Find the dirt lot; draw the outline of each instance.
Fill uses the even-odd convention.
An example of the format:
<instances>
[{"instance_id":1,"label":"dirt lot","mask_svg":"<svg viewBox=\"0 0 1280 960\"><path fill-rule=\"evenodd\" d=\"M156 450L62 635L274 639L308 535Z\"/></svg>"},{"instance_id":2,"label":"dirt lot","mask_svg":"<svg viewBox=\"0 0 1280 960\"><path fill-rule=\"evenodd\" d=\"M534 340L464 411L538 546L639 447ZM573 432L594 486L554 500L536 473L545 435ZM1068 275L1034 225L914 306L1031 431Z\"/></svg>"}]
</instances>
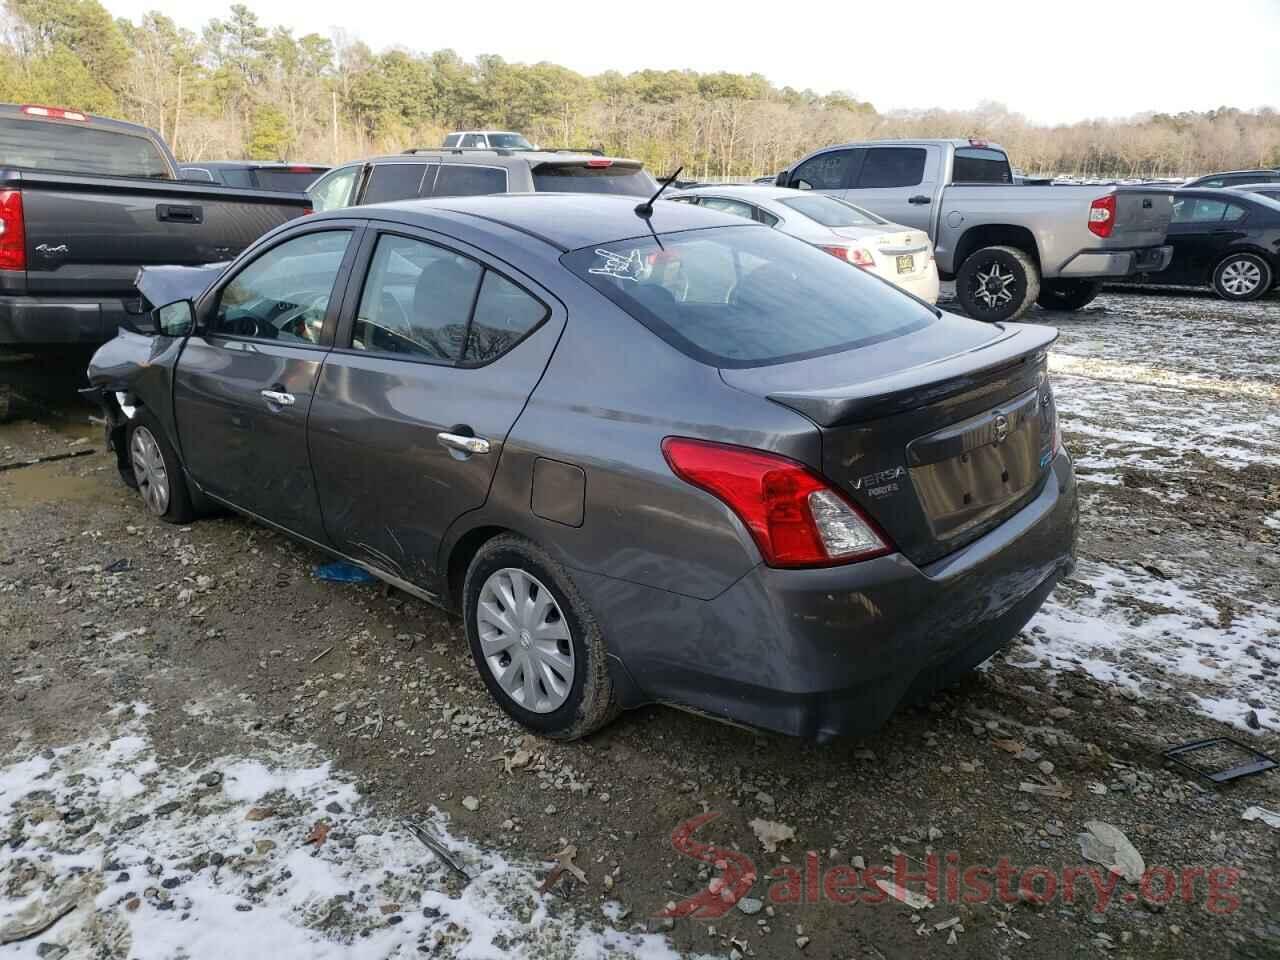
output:
<instances>
[{"instance_id":1,"label":"dirt lot","mask_svg":"<svg viewBox=\"0 0 1280 960\"><path fill-rule=\"evenodd\" d=\"M992 958L1280 956L1280 824L1242 817L1253 806L1280 811L1280 770L1217 787L1165 764L1159 753L1176 743L1226 734L1280 757L1280 300L1233 308L1206 296L1109 293L1079 315L1033 314L1063 331L1051 360L1067 437L1083 483L1081 564L1017 641L959 688L897 715L878 737L821 746L756 734L659 707L635 711L587 742L565 745L529 740L490 703L470 661L459 622L384 586L331 584L311 577L321 555L232 516L175 528L150 520L118 477L65 374L41 392L29 418L0 428L0 465L68 453L72 456L0 472L0 938L31 934L0 951L14 957L481 957L716 956L890 958L932 955ZM1096 821L1120 830L1144 862L1123 859L1135 883L1082 856L1080 837ZM939 864L938 884L905 878L907 905L864 879L897 857L912 876ZM758 879L736 906L717 909L720 892L752 872ZM404 823L409 817L442 844L459 869L448 868ZM678 852L672 831L701 814L715 813ZM694 917L662 918L663 909L707 891Z\"/></svg>"}]
</instances>

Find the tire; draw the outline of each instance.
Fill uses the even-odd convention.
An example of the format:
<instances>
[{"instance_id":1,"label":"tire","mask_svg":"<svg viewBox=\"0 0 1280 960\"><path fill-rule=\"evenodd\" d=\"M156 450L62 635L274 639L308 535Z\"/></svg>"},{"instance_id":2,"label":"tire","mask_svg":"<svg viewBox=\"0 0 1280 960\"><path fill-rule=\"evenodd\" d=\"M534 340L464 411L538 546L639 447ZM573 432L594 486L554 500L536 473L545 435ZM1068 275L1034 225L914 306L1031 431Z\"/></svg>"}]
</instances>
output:
<instances>
[{"instance_id":1,"label":"tire","mask_svg":"<svg viewBox=\"0 0 1280 960\"><path fill-rule=\"evenodd\" d=\"M956 275L956 295L965 311L975 319L987 322L999 322L1013 319L1027 310L1038 298L1040 291L1040 276L1038 268L1022 250L1006 246L993 246L978 249L964 261Z\"/></svg>"},{"instance_id":2,"label":"tire","mask_svg":"<svg viewBox=\"0 0 1280 960\"><path fill-rule=\"evenodd\" d=\"M10 384L6 383L0 383L0 423L4 423L8 422L16 416L17 402Z\"/></svg>"},{"instance_id":3,"label":"tire","mask_svg":"<svg viewBox=\"0 0 1280 960\"><path fill-rule=\"evenodd\" d=\"M491 696L510 717L539 735L558 740L575 740L598 730L616 717L620 710L608 669L606 646L599 626L566 570L537 545L517 535L501 535L486 542L471 561L463 585L463 617L474 662ZM538 611L523 619L511 615L526 597L533 601L528 609ZM571 679L565 678L565 658L571 652ZM540 628L548 632L540 644L531 635ZM534 666L531 683L525 673L526 665ZM546 605L543 591L550 595L554 611ZM527 578L521 593L519 576ZM496 671L505 668L503 681Z\"/></svg>"},{"instance_id":4,"label":"tire","mask_svg":"<svg viewBox=\"0 0 1280 960\"><path fill-rule=\"evenodd\" d=\"M170 523L183 524L191 522L196 516L181 463L155 418L147 410L139 409L126 430L126 450L133 478L132 486L138 490L148 513Z\"/></svg>"},{"instance_id":5,"label":"tire","mask_svg":"<svg viewBox=\"0 0 1280 960\"><path fill-rule=\"evenodd\" d=\"M1082 308L1094 300L1102 290L1102 282L1094 280L1055 280L1043 282L1036 302L1042 308L1048 310L1074 311Z\"/></svg>"},{"instance_id":6,"label":"tire","mask_svg":"<svg viewBox=\"0 0 1280 960\"><path fill-rule=\"evenodd\" d=\"M1212 284L1218 296L1226 301L1243 302L1259 299L1270 290L1274 277L1272 269L1265 259L1253 253L1234 253L1223 258L1213 270Z\"/></svg>"}]
</instances>

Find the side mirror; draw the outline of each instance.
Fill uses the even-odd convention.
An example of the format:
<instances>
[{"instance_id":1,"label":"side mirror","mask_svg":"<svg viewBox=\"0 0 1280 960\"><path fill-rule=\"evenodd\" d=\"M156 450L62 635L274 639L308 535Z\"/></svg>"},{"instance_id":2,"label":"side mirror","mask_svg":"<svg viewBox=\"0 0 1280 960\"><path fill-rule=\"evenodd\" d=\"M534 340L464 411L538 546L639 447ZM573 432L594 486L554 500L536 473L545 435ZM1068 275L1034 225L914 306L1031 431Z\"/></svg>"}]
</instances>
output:
<instances>
[{"instance_id":1,"label":"side mirror","mask_svg":"<svg viewBox=\"0 0 1280 960\"><path fill-rule=\"evenodd\" d=\"M179 300L158 308L155 312L160 333L166 336L178 338L187 336L195 330L195 314L193 302L189 300Z\"/></svg>"}]
</instances>

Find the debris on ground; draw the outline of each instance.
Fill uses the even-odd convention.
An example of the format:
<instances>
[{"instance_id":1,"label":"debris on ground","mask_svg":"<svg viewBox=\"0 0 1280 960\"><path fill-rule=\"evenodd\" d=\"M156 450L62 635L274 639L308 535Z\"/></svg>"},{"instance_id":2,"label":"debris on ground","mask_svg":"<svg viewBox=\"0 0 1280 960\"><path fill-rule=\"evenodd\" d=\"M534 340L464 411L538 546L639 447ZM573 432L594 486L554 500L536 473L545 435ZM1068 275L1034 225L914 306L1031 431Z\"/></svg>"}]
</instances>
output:
<instances>
[{"instance_id":1,"label":"debris on ground","mask_svg":"<svg viewBox=\"0 0 1280 960\"><path fill-rule=\"evenodd\" d=\"M795 838L796 834L794 828L779 822L755 818L748 825L762 844L766 852L775 853L779 845Z\"/></svg>"},{"instance_id":2,"label":"debris on ground","mask_svg":"<svg viewBox=\"0 0 1280 960\"><path fill-rule=\"evenodd\" d=\"M914 910L928 909L933 907L934 903L929 897L906 888L894 882L879 878L873 878L872 882L888 895Z\"/></svg>"},{"instance_id":3,"label":"debris on ground","mask_svg":"<svg viewBox=\"0 0 1280 960\"><path fill-rule=\"evenodd\" d=\"M1081 854L1085 859L1106 866L1111 873L1119 875L1130 883L1138 883L1146 872L1143 858L1122 831L1107 822L1092 820L1084 824L1086 832L1078 835Z\"/></svg>"},{"instance_id":4,"label":"debris on ground","mask_svg":"<svg viewBox=\"0 0 1280 960\"><path fill-rule=\"evenodd\" d=\"M328 582L366 584L378 582L376 578L360 567L343 561L334 561L316 566L312 569L312 574L315 579Z\"/></svg>"},{"instance_id":5,"label":"debris on ground","mask_svg":"<svg viewBox=\"0 0 1280 960\"><path fill-rule=\"evenodd\" d=\"M1259 820L1271 827L1276 828L1280 828L1280 812L1276 812L1256 805L1252 805L1243 812L1241 820L1250 821Z\"/></svg>"}]
</instances>

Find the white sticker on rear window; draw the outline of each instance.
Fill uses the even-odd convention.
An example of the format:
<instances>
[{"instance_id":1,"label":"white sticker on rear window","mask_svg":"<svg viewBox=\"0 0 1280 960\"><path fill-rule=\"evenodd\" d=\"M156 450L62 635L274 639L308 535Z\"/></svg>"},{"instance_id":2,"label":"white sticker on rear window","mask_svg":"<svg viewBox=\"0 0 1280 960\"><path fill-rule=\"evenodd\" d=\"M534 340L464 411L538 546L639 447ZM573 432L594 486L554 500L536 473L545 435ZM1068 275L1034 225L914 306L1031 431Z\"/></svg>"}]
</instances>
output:
<instances>
[{"instance_id":1,"label":"white sticker on rear window","mask_svg":"<svg viewBox=\"0 0 1280 960\"><path fill-rule=\"evenodd\" d=\"M597 265L589 268L588 272L592 274L612 277L618 279L638 282L644 273L644 266L639 249L632 249L627 257L623 257L620 253L598 248L595 252L600 261Z\"/></svg>"}]
</instances>

